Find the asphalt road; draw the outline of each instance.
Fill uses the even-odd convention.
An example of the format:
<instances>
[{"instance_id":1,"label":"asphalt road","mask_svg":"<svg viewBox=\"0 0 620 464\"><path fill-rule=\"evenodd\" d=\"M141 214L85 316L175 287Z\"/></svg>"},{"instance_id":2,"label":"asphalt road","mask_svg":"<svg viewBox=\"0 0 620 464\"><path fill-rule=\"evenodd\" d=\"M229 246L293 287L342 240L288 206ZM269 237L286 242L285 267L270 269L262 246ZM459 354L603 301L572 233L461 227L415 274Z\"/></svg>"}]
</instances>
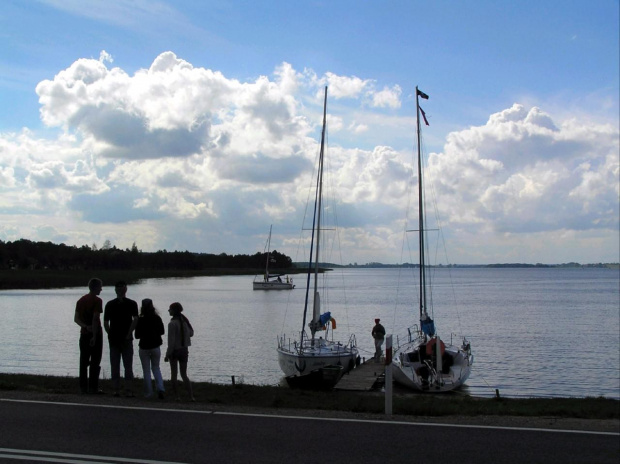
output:
<instances>
[{"instance_id":1,"label":"asphalt road","mask_svg":"<svg viewBox=\"0 0 620 464\"><path fill-rule=\"evenodd\" d=\"M0 400L0 463L31 462L92 463L130 462L169 463L316 463L322 461L338 463L460 463L507 463L620 463L620 442L618 434L607 433L485 427L360 420L289 417L171 409L155 409Z\"/></svg>"}]
</instances>

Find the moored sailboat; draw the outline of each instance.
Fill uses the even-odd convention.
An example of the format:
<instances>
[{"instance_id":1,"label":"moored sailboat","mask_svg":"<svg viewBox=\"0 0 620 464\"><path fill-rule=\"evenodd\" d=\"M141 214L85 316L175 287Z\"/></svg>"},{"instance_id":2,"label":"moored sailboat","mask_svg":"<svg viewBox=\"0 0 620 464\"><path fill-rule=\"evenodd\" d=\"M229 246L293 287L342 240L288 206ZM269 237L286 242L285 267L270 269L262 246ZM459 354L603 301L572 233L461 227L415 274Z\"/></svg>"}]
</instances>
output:
<instances>
[{"instance_id":1,"label":"moored sailboat","mask_svg":"<svg viewBox=\"0 0 620 464\"><path fill-rule=\"evenodd\" d=\"M354 334L344 343L333 340L333 331L336 327L330 312L321 313L321 299L318 287L323 215L323 171L326 141L327 87L325 87L322 134L318 163L311 242L306 283L302 329L298 339L290 339L283 335L279 337L277 350L279 364L290 386L295 387L322 388L332 388L344 374L355 366L359 361L359 355ZM308 325L311 335L306 334L306 318L311 304L312 318ZM325 337L316 334L325 331ZM331 334L331 339L327 336Z\"/></svg>"},{"instance_id":2,"label":"moored sailboat","mask_svg":"<svg viewBox=\"0 0 620 464\"><path fill-rule=\"evenodd\" d=\"M272 230L272 226L270 226L269 237L268 237L266 249L267 249L265 272L261 280L256 277L253 282L253 290L292 290L295 286L292 279L287 275L283 281L282 277L286 274L270 274L269 269L269 265L272 259L270 247Z\"/></svg>"},{"instance_id":3,"label":"moored sailboat","mask_svg":"<svg viewBox=\"0 0 620 464\"><path fill-rule=\"evenodd\" d=\"M423 172L423 160L421 152L421 131L420 114L427 123L426 117L419 104L419 98L428 99L428 95L416 88L417 134L418 205L419 261L419 325L409 328L406 340L402 342L397 339L394 349L393 360L393 377L395 382L412 389L425 392L446 392L460 388L470 375L474 358L470 344L464 336L459 344L453 344L452 335L450 341L442 340L436 330L434 321L429 314L429 300L428 295L430 284L426 259L426 233Z\"/></svg>"}]
</instances>

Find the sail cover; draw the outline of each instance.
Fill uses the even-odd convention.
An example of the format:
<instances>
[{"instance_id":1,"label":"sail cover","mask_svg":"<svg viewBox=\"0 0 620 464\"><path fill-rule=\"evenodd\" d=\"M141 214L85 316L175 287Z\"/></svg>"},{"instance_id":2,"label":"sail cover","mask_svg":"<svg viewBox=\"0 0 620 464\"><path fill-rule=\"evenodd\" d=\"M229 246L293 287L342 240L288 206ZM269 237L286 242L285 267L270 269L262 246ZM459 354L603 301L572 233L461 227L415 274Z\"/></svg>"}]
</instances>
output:
<instances>
[{"instance_id":1,"label":"sail cover","mask_svg":"<svg viewBox=\"0 0 620 464\"><path fill-rule=\"evenodd\" d=\"M424 333L430 337L434 336L435 334L435 327L434 322L430 317L426 317L426 319L423 319L419 322L421 322L421 328Z\"/></svg>"},{"instance_id":2,"label":"sail cover","mask_svg":"<svg viewBox=\"0 0 620 464\"><path fill-rule=\"evenodd\" d=\"M324 326L329 322L331 318L331 313L329 312L327 312L321 315L320 315L318 323L319 326Z\"/></svg>"}]
</instances>

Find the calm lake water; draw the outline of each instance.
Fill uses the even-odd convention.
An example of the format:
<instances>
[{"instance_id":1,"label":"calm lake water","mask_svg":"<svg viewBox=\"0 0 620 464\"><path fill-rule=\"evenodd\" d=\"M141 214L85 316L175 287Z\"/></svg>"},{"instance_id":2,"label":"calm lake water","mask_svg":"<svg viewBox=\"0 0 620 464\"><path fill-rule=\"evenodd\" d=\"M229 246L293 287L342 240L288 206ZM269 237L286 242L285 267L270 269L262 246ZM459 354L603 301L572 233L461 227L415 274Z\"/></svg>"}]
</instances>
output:
<instances>
[{"instance_id":1,"label":"calm lake water","mask_svg":"<svg viewBox=\"0 0 620 464\"><path fill-rule=\"evenodd\" d=\"M461 269L435 269L434 316L439 333L445 340L455 333L468 335L475 357L474 369L464 391L475 396L493 396L496 388L505 397L569 397L602 396L620 399L620 271L604 269L502 269L465 268ZM172 301L181 302L196 331L190 351L189 376L194 380L229 384L233 375L238 383L280 385L282 378L276 355L277 337L283 333L292 336L301 330L305 279L300 275L295 277L297 288L291 291L252 291L252 276L203 277L180 279L150 279L129 288L127 296L139 302L144 298L152 298L164 321L168 321L167 308ZM73 321L75 302L87 289L82 287L50 290L17 290L0 292L0 372L78 376L78 329ZM374 350L370 332L375 318L380 317L388 333L403 340L407 327L417 323L417 291L415 270L379 269L347 269L329 272L330 291L323 297L337 322L336 339L347 341L350 334L355 334L363 357L370 358ZM112 282L106 282L101 296L105 303L115 297ZM108 346L104 344L102 371L104 377L109 377ZM135 342L134 373L142 375ZM169 378L169 365L162 363L164 377Z\"/></svg>"}]
</instances>

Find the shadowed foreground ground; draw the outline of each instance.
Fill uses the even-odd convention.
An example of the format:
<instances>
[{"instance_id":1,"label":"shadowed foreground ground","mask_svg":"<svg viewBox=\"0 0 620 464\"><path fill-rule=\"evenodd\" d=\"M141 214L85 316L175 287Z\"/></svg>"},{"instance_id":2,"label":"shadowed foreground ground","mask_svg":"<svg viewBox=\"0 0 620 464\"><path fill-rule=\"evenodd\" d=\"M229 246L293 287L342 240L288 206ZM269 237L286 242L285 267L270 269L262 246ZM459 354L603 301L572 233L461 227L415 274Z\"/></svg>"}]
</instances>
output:
<instances>
[{"instance_id":1,"label":"shadowed foreground ground","mask_svg":"<svg viewBox=\"0 0 620 464\"><path fill-rule=\"evenodd\" d=\"M196 402L187 401L181 386L181 401L177 402L169 393L171 389L170 384L166 381L167 397L163 400L142 398L142 379L133 380L132 386L135 397L112 397L110 380L102 380L101 387L108 394L98 395L79 395L77 378L15 374L0 374L0 400L26 400L123 406L192 409L249 413L386 420L539 428L571 430L584 430L620 433L620 401L601 398L534 398L530 399L476 398L455 394L440 395L408 394L396 394L393 399L393 413L390 417L384 414L385 398L382 392L347 392L341 391L321 392L293 390L286 387L258 386L238 384L234 386L198 382L193 384Z\"/></svg>"}]
</instances>

